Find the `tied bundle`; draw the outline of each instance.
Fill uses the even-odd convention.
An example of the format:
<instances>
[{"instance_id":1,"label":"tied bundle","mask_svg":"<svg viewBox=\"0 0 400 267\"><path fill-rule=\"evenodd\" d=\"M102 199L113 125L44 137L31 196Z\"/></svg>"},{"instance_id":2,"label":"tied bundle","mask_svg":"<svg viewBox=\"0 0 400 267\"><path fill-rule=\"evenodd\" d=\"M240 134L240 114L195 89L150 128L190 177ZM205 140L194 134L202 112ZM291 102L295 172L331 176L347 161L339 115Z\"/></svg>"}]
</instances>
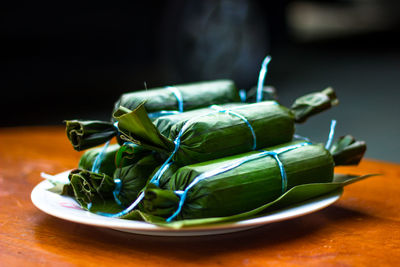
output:
<instances>
[{"instance_id":1,"label":"tied bundle","mask_svg":"<svg viewBox=\"0 0 400 267\"><path fill-rule=\"evenodd\" d=\"M323 91L304 96L296 100L290 110L274 101L268 101L226 108L212 105L208 110L201 110L198 114L194 113L187 115L183 113L178 115L161 117L153 122L150 118L143 103L133 110L121 107L114 113L114 117L118 122L118 127L121 134L120 139L135 143L147 149L156 151L165 155L169 155L174 162L183 165L214 159L287 142L292 140L295 128L295 122L304 122L307 118L332 106L337 104L337 100L333 90L329 88Z\"/></svg>"},{"instance_id":2,"label":"tied bundle","mask_svg":"<svg viewBox=\"0 0 400 267\"><path fill-rule=\"evenodd\" d=\"M114 108L114 112L120 107L124 107L130 109L134 109L142 103L145 102L144 106L151 117L158 117L169 111L173 114L180 112L187 111L216 104L222 104L236 102L240 102L240 98L236 86L232 80L217 80L215 81L199 82L190 84L170 86L159 88L154 88L150 90L134 92L123 94L115 104Z\"/></svg>"},{"instance_id":3,"label":"tied bundle","mask_svg":"<svg viewBox=\"0 0 400 267\"><path fill-rule=\"evenodd\" d=\"M181 113L181 112L209 106L215 104L222 104L236 102L240 102L239 93L233 81L229 80L217 80L213 81L202 82L180 85L170 86L128 93L121 95L114 105L113 113L120 107L124 107L130 109L134 109L142 103L145 102L144 106L152 119L162 116ZM103 144L118 134L118 130L115 126L112 117L111 121L87 120L66 120L66 132L68 138L75 150L80 151Z\"/></svg>"},{"instance_id":4,"label":"tied bundle","mask_svg":"<svg viewBox=\"0 0 400 267\"><path fill-rule=\"evenodd\" d=\"M93 148L85 152L82 156L79 163L78 168L72 171L69 176L70 184L65 186L64 192L72 192L71 196L74 196L81 206L86 209L88 207L97 206L99 201L112 197L117 204L121 206L126 206L133 202L142 188L147 184L148 178L163 161L159 154L144 149L132 143L127 142L121 146L114 144L109 146ZM101 165L96 169L94 163L102 157ZM108 186L111 182L112 186Z\"/></svg>"},{"instance_id":5,"label":"tied bundle","mask_svg":"<svg viewBox=\"0 0 400 267\"><path fill-rule=\"evenodd\" d=\"M296 141L256 151L191 165L180 168L171 176L165 175L160 183L160 187L153 185L148 187L145 192L144 205L143 209L146 213L167 218L167 221L227 216L231 216L252 210L272 201L291 189L299 185L321 183L331 183L334 176L334 166L353 164L358 164L367 148L364 142L356 142L350 135L339 139L329 152L323 145L300 141ZM353 140L351 144L346 141Z\"/></svg>"}]
</instances>

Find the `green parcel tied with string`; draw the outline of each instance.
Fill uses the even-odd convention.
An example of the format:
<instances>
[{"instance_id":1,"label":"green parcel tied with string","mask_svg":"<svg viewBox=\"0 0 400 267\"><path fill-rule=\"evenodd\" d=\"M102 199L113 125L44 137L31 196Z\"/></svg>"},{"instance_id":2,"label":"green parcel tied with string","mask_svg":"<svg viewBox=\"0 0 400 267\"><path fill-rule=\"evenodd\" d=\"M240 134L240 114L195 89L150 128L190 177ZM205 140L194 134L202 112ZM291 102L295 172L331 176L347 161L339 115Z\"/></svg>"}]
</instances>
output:
<instances>
[{"instance_id":1,"label":"green parcel tied with string","mask_svg":"<svg viewBox=\"0 0 400 267\"><path fill-rule=\"evenodd\" d=\"M127 206L134 201L139 193L144 187L148 181L150 175L163 161L159 154L148 150L144 150L136 145L131 143L126 143L121 146L116 144L109 146L104 155L99 171L94 172L92 168L94 162L100 148L90 149L82 155L78 168L72 171L70 175L70 184L64 186L64 192L73 192L72 195L80 203L83 208L87 209L87 206L90 202L92 205L100 200L104 200L112 198L123 206ZM117 183L115 181L120 181L120 189L116 192ZM73 187L73 191L67 187Z\"/></svg>"},{"instance_id":2,"label":"green parcel tied with string","mask_svg":"<svg viewBox=\"0 0 400 267\"><path fill-rule=\"evenodd\" d=\"M121 107L114 113L114 117L118 122L118 126L123 140L132 142L151 150L157 151L166 155L172 155L172 159L176 164L185 165L220 158L291 141L295 130L295 122L304 121L310 116L315 114L317 108L319 112L336 104L337 100L332 89L327 89L321 92L314 93L314 95L322 95L323 97L308 98L309 103L298 109L292 110L278 104L274 101L268 101L225 108L218 106L211 106L208 113L187 117L184 113L171 116L165 116L157 119L153 122L150 118L143 103L133 110ZM186 118L179 122L180 115Z\"/></svg>"},{"instance_id":3,"label":"green parcel tied with string","mask_svg":"<svg viewBox=\"0 0 400 267\"><path fill-rule=\"evenodd\" d=\"M146 190L142 212L149 215L166 219L171 217L178 209L179 204L182 199L182 192L190 186L180 212L172 219L177 221L191 219L232 216L256 209L279 198L285 193L298 186L318 184L327 184L335 183L333 171L335 165L348 164L347 160L340 159L336 162L330 151L326 150L321 144L316 144L300 141L295 141L257 151L255 151L201 163L185 166L179 169L172 176L167 178L167 182L162 182L163 189L153 185L149 185ZM335 151L336 155L345 154L350 158L356 158L360 160L365 152L366 146L364 142L353 142L357 148L350 153L346 152L345 137L341 137L335 144L343 144L342 149ZM275 151L283 167L285 177L281 172L277 159L272 156ZM283 179L286 179L286 185L283 184ZM350 164L357 164L355 160ZM205 179L200 179L201 175Z\"/></svg>"},{"instance_id":4,"label":"green parcel tied with string","mask_svg":"<svg viewBox=\"0 0 400 267\"><path fill-rule=\"evenodd\" d=\"M121 211L124 206L127 206L135 200L140 192L146 185L149 177L156 167L163 162L158 158L156 154L143 155L134 163L117 168L112 176L104 173L98 173L83 169L75 169L70 172L69 177L70 183L63 186L62 191L57 193L71 196L75 198L82 208L93 212L97 211L108 212L113 211L117 212ZM118 179L120 182L120 189L116 193L117 183Z\"/></svg>"},{"instance_id":5,"label":"green parcel tied with string","mask_svg":"<svg viewBox=\"0 0 400 267\"><path fill-rule=\"evenodd\" d=\"M239 94L235 84L232 80L217 80L213 81L200 82L156 88L123 94L115 104L114 108L114 112L120 107L122 106L129 109L136 109L141 103L145 102L144 106L147 112L150 113L161 111L179 111L180 101L181 101L183 111L191 110L208 106L215 104L222 104L236 102L240 102Z\"/></svg>"},{"instance_id":6,"label":"green parcel tied with string","mask_svg":"<svg viewBox=\"0 0 400 267\"><path fill-rule=\"evenodd\" d=\"M180 107L184 111L196 109L209 106L215 104L220 104L240 102L240 98L235 83L230 80L216 80L214 81L200 82L169 87L155 88L123 94L114 105L114 112L121 106L131 109L135 109L140 104L145 101L145 107L147 112L152 115L152 119L168 114L180 113ZM117 136L118 130L114 125L112 121L86 120L66 120L66 132L68 138L75 150L80 151L103 144L115 136Z\"/></svg>"},{"instance_id":7,"label":"green parcel tied with string","mask_svg":"<svg viewBox=\"0 0 400 267\"><path fill-rule=\"evenodd\" d=\"M98 147L87 150L81 157L78 165L78 169L72 170L69 176L70 184L57 184L61 194L64 195L72 196L80 203L83 208L87 209L87 204L93 202L99 195L101 199L107 198L106 194L111 188L114 189L114 183L110 177L112 177L116 169L115 159L117 152L121 149L117 143L112 145L108 145L104 147ZM109 183L100 183L96 186L90 181L98 181L99 179L102 181L109 181ZM58 189L53 188L56 193ZM71 179L72 175L74 175L74 179Z\"/></svg>"}]
</instances>

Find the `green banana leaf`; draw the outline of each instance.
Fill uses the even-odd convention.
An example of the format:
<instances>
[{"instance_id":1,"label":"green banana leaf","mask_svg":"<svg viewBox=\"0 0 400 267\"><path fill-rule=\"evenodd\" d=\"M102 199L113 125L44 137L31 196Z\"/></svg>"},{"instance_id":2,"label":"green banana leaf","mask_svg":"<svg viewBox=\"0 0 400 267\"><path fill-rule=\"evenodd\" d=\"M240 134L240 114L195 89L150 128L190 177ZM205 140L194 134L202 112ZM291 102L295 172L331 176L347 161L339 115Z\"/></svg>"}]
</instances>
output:
<instances>
[{"instance_id":1,"label":"green banana leaf","mask_svg":"<svg viewBox=\"0 0 400 267\"><path fill-rule=\"evenodd\" d=\"M182 97L183 106L183 110L186 111L208 106L215 104L221 104L233 102L240 102L240 98L236 86L232 80L216 80L214 81L209 81L193 83L181 85L174 85L173 87L179 91ZM129 109L135 109L142 103L145 101L146 112L151 113L164 110L165 111L177 111L179 107L179 103L176 96L174 94L168 87L160 87L147 90L139 91L123 94L115 104L114 108L114 112L120 107L122 106Z\"/></svg>"},{"instance_id":2,"label":"green banana leaf","mask_svg":"<svg viewBox=\"0 0 400 267\"><path fill-rule=\"evenodd\" d=\"M293 205L300 205L304 202L328 194L336 194L342 191L344 186L357 182L372 176L376 176L378 174L373 174L361 176L335 174L332 182L324 183L318 183L306 184L295 186L290 189L282 195L270 202L264 204L254 209L241 213L230 216L223 216L195 219L190 219L168 222L163 217L155 216L139 210L135 210L121 217L123 219L143 221L163 227L177 229L187 228L208 225L228 223L249 219L265 216L274 211L289 207ZM117 205L113 199L105 199L98 196L90 202L91 204L90 212L97 213L107 213L114 214L124 210L121 206ZM86 202L81 202L76 199L83 209L88 210ZM62 191L56 191L55 187L48 190L57 193L61 195Z\"/></svg>"},{"instance_id":3,"label":"green banana leaf","mask_svg":"<svg viewBox=\"0 0 400 267\"><path fill-rule=\"evenodd\" d=\"M100 173L104 173L109 176L112 176L116 168L115 160L115 156L120 147L118 144L114 144L104 147L105 146L93 148L89 150L85 151L85 152L81 157L78 166L78 168L91 171L95 162L97 163L99 167L97 171ZM103 154L99 156L100 152Z\"/></svg>"},{"instance_id":4,"label":"green banana leaf","mask_svg":"<svg viewBox=\"0 0 400 267\"><path fill-rule=\"evenodd\" d=\"M353 136L349 135L341 136L338 141L334 143L330 149L330 152L332 155L337 166L338 165L356 165L360 162L366 151L366 144L364 141L360 141L356 140Z\"/></svg>"},{"instance_id":5,"label":"green banana leaf","mask_svg":"<svg viewBox=\"0 0 400 267\"><path fill-rule=\"evenodd\" d=\"M180 123L175 120L173 125L166 123L166 119L160 118L153 123L149 117L143 103L132 111L121 106L114 114L114 118L119 121L119 129L121 133L121 139L135 143L148 149L169 155L176 149L174 141L179 135L179 146L173 155L173 159L177 164L185 165L242 153L252 150L275 145L291 141L294 131L295 116L303 121L309 116L315 114L314 109L321 110L320 106L329 107L323 104L318 97L306 97L310 101L309 106L304 106L293 111L273 101L268 101L232 107L227 111L210 109L210 113L202 114L193 117L188 120L186 115L175 115L186 117ZM325 101L333 101L334 97L329 90L331 98L326 96ZM317 95L325 95L327 90L315 93Z\"/></svg>"},{"instance_id":6,"label":"green banana leaf","mask_svg":"<svg viewBox=\"0 0 400 267\"><path fill-rule=\"evenodd\" d=\"M179 169L174 173L164 173L160 178L159 186L151 185L146 188L143 207L145 212L157 216L175 218L181 219L227 216L239 213L256 207L264 203L271 201L292 187L303 184L330 182L333 177L334 166L345 165L357 165L362 158L366 150L365 142L357 141L350 134L339 138L328 151L322 144L313 144L308 142L296 141L264 149L186 166Z\"/></svg>"},{"instance_id":7,"label":"green banana leaf","mask_svg":"<svg viewBox=\"0 0 400 267\"><path fill-rule=\"evenodd\" d=\"M103 173L96 173L89 171L80 169L76 169L71 171L68 177L70 182L69 187L71 187L74 193L74 198L80 205L84 209L92 211L103 210L103 209L116 211L122 209L115 202L113 199L113 191L115 187L113 179L109 176Z\"/></svg>"},{"instance_id":8,"label":"green banana leaf","mask_svg":"<svg viewBox=\"0 0 400 267\"><path fill-rule=\"evenodd\" d=\"M276 159L272 156L260 151L255 151L182 167L170 179L163 190L155 186L150 186L145 190L144 211L150 214L163 217L169 217L176 211L181 198L175 193L189 188L182 209L176 218L179 220L233 215L253 209L277 198L285 191L300 184L319 183L330 183L333 178L334 161L329 151L319 144L311 144L298 141L264 149L268 151L278 153L279 160L283 164L287 183L285 183ZM205 178L196 182L199 177ZM218 174L217 170L223 170ZM235 166L230 169L226 167Z\"/></svg>"},{"instance_id":9,"label":"green banana leaf","mask_svg":"<svg viewBox=\"0 0 400 267\"><path fill-rule=\"evenodd\" d=\"M221 104L233 102L241 102L235 85L233 81L229 80L214 80L216 81L201 82L174 86L180 93L182 97L183 111L209 106L215 104ZM95 120L66 120L66 133L68 138L75 150L80 151L100 145L106 142L115 136L120 144L122 143L117 134L119 132L112 122ZM160 114L153 114L155 118L164 114L163 111L178 111L178 101L173 92L166 87L163 88L157 88L123 94L115 104L113 112L121 106L131 109L135 108L144 101L146 102L145 107L148 113L160 112Z\"/></svg>"},{"instance_id":10,"label":"green banana leaf","mask_svg":"<svg viewBox=\"0 0 400 267\"><path fill-rule=\"evenodd\" d=\"M132 164L117 168L114 174L114 180L118 178L121 182L121 189L116 196L119 200L123 206L129 206L137 197L141 190L145 187L148 182L150 176L153 172L164 160L156 153L150 153L150 154L142 156L138 161Z\"/></svg>"},{"instance_id":11,"label":"green banana leaf","mask_svg":"<svg viewBox=\"0 0 400 267\"><path fill-rule=\"evenodd\" d=\"M173 126L177 124L181 125L185 123L191 119L195 117L203 116L207 115L214 110L209 107L201 108L177 114L171 115L167 115L154 119L153 123L163 136L167 137L171 135L171 131ZM231 103L227 104L218 105L218 107L225 109L235 108L246 105L248 105L244 103Z\"/></svg>"},{"instance_id":12,"label":"green banana leaf","mask_svg":"<svg viewBox=\"0 0 400 267\"><path fill-rule=\"evenodd\" d=\"M169 156L175 149L174 140L182 131L179 148L172 159L177 163L183 165L189 164L241 153L252 150L254 143L252 131L244 120L236 116L216 111L210 111L209 115L198 116L184 122L176 124L171 128L171 134L167 137L162 135L148 117L143 105L131 112L122 108L115 113L115 117L119 122L119 127L122 134L121 138L138 144L148 149L154 150ZM266 147L267 146L286 142L291 140L294 132L294 123L293 116L288 109L273 102L261 102L238 107L234 110L241 114L240 115L245 117L251 125L256 137L256 148Z\"/></svg>"},{"instance_id":13,"label":"green banana leaf","mask_svg":"<svg viewBox=\"0 0 400 267\"><path fill-rule=\"evenodd\" d=\"M308 94L304 96L297 98L293 104L292 103L291 109L295 115L295 120L300 123L305 121L309 117L316 114L328 109L334 106L338 105L339 102L337 98L334 90L330 87L320 92Z\"/></svg>"},{"instance_id":14,"label":"green banana leaf","mask_svg":"<svg viewBox=\"0 0 400 267\"><path fill-rule=\"evenodd\" d=\"M101 121L97 120L66 120L66 133L69 140L73 146L74 150L80 151L100 145L106 142L116 136L118 132L117 128L110 122Z\"/></svg>"},{"instance_id":15,"label":"green banana leaf","mask_svg":"<svg viewBox=\"0 0 400 267\"><path fill-rule=\"evenodd\" d=\"M87 205L93 205L100 200L102 204L104 201L113 200L110 202L114 202L116 196L123 206L128 205L135 200L139 192L143 189L147 182L151 173L164 161L157 153L142 149L134 144L130 143L126 143L122 146L116 145L110 146L98 172L91 171L94 160L97 157L99 148L88 150L82 157L79 165L79 169L73 170L70 175L70 184L60 186L63 191L61 194L65 194L65 192L72 192L74 196L82 206L83 208L87 209ZM115 192L116 188L115 179L120 179L121 184L119 192ZM51 191L60 191L56 186ZM97 183L97 181L102 181L102 183ZM114 162L114 155L115 157L115 165Z\"/></svg>"},{"instance_id":16,"label":"green banana leaf","mask_svg":"<svg viewBox=\"0 0 400 267\"><path fill-rule=\"evenodd\" d=\"M180 220L181 221L166 222L165 218L151 215L142 211L136 210L122 217L125 219L145 221L149 223L168 228L177 229L195 227L207 225L229 223L249 219L265 216L274 211L289 207L293 205L299 205L303 202L310 200L323 195L340 193L343 189L344 186L360 181L373 175L358 176L344 175L336 174L332 182L307 184L299 185L292 188L274 200L249 211L230 216Z\"/></svg>"},{"instance_id":17,"label":"green banana leaf","mask_svg":"<svg viewBox=\"0 0 400 267\"><path fill-rule=\"evenodd\" d=\"M144 187L148 181L151 174L165 159L161 157L160 154L153 151L147 150L133 143L125 142L119 149L116 154L115 159L116 165L117 167L113 175L114 181L119 178L120 184L119 189L115 192L115 196L121 204L123 206L128 206L134 201L139 193Z\"/></svg>"},{"instance_id":18,"label":"green banana leaf","mask_svg":"<svg viewBox=\"0 0 400 267\"><path fill-rule=\"evenodd\" d=\"M120 146L115 155L115 165L118 169L119 168L127 166L134 164L144 157L154 152L144 149L144 148L133 143L127 142L125 142Z\"/></svg>"}]
</instances>

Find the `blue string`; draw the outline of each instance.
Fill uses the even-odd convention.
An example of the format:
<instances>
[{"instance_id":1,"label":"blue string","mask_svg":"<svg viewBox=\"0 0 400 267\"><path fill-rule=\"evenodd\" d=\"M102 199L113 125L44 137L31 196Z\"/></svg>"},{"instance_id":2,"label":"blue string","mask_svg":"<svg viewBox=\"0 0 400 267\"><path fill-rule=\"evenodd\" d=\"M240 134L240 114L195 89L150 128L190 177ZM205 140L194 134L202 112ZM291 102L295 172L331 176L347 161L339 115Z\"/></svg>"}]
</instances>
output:
<instances>
[{"instance_id":1,"label":"blue string","mask_svg":"<svg viewBox=\"0 0 400 267\"><path fill-rule=\"evenodd\" d=\"M263 97L262 91L263 91L264 82L267 72L267 66L271 60L271 58L268 54L268 56L266 56L262 63L261 69L260 69L258 81L257 88L257 93L256 102L261 102Z\"/></svg>"},{"instance_id":2,"label":"blue string","mask_svg":"<svg viewBox=\"0 0 400 267\"><path fill-rule=\"evenodd\" d=\"M107 148L109 145L110 141L106 142L101 151L97 156L92 167L92 169L91 171L95 173L98 173L101 166L101 163L104 158L105 152ZM115 188L113 191L113 195L115 200L117 204L121 206L122 204L120 200L119 201L118 196L120 192L122 187L122 183L120 179L118 178L114 178ZM117 127L118 122L114 123L114 125L118 130L118 125ZM90 208L88 205L88 210L90 210L91 204L90 202Z\"/></svg>"},{"instance_id":3,"label":"blue string","mask_svg":"<svg viewBox=\"0 0 400 267\"><path fill-rule=\"evenodd\" d=\"M171 111L164 110L156 112L148 113L149 118L152 119L158 118L163 116L172 115L180 114L182 112L176 111Z\"/></svg>"},{"instance_id":4,"label":"blue string","mask_svg":"<svg viewBox=\"0 0 400 267\"><path fill-rule=\"evenodd\" d=\"M213 105L209 107L218 111L218 112L225 113L238 117L244 121L250 130L253 138L253 143L252 150L255 150L257 146L256 137L255 131L249 122L245 117L240 114L235 112L230 109L224 109L216 105Z\"/></svg>"},{"instance_id":5,"label":"blue string","mask_svg":"<svg viewBox=\"0 0 400 267\"><path fill-rule=\"evenodd\" d=\"M119 178L115 178L113 179L114 181L115 187L113 191L113 194L115 202L119 205L122 206L122 203L118 197L122 189L122 182ZM117 129L118 133L117 135L120 135L118 124L118 121L117 121L113 124L116 129ZM129 142L124 142L124 145L128 143L131 143Z\"/></svg>"},{"instance_id":6,"label":"blue string","mask_svg":"<svg viewBox=\"0 0 400 267\"><path fill-rule=\"evenodd\" d=\"M117 132L116 136L119 137L121 134L119 130L118 123L118 121L117 121L113 123L114 128L118 131Z\"/></svg>"},{"instance_id":7,"label":"blue string","mask_svg":"<svg viewBox=\"0 0 400 267\"><path fill-rule=\"evenodd\" d=\"M98 173L101 166L102 160L104 159L105 153L106 150L110 143L110 139L109 141L107 141L100 152L96 157L94 163L93 163L91 171L95 173Z\"/></svg>"},{"instance_id":8,"label":"blue string","mask_svg":"<svg viewBox=\"0 0 400 267\"><path fill-rule=\"evenodd\" d=\"M245 89L241 89L239 90L239 94L241 101L242 102L244 102L242 103L246 102L247 97L247 93Z\"/></svg>"},{"instance_id":9,"label":"blue string","mask_svg":"<svg viewBox=\"0 0 400 267\"><path fill-rule=\"evenodd\" d=\"M180 197L180 199L177 210L168 218L165 220L170 223L181 211L186 199L189 190L193 187L199 182L205 179L212 177L216 175L221 174L236 168L247 162L251 161L267 156L272 156L276 161L279 167L281 175L282 185L282 193L286 192L287 188L287 177L284 168L283 164L279 158L279 154L293 150L303 146L309 145L312 143L306 142L301 143L274 150L275 151L262 151L258 154L254 154L244 158L236 160L217 169L205 172L199 175L183 190L174 191L174 193Z\"/></svg>"},{"instance_id":10,"label":"blue string","mask_svg":"<svg viewBox=\"0 0 400 267\"><path fill-rule=\"evenodd\" d=\"M119 205L122 206L122 203L118 197L121 191L122 187L122 181L118 178L114 178L115 188L113 191L113 194L115 202Z\"/></svg>"},{"instance_id":11,"label":"blue string","mask_svg":"<svg viewBox=\"0 0 400 267\"><path fill-rule=\"evenodd\" d=\"M334 135L336 124L336 120L332 120L331 122L329 135L328 138L327 142L325 146L325 149L329 150L331 147Z\"/></svg>"},{"instance_id":12,"label":"blue string","mask_svg":"<svg viewBox=\"0 0 400 267\"><path fill-rule=\"evenodd\" d=\"M181 92L175 87L167 86L166 88L172 92L176 98L178 102L178 110L179 112L183 112L184 111L183 104L183 98Z\"/></svg>"},{"instance_id":13,"label":"blue string","mask_svg":"<svg viewBox=\"0 0 400 267\"><path fill-rule=\"evenodd\" d=\"M144 196L144 192L141 192L141 193L137 199L127 208L124 210L118 213L114 214L107 213L101 212L97 212L97 214L108 217L110 217L114 218L123 216L127 214L137 206L143 198Z\"/></svg>"},{"instance_id":14,"label":"blue string","mask_svg":"<svg viewBox=\"0 0 400 267\"><path fill-rule=\"evenodd\" d=\"M175 115L183 112L184 111L183 102L183 98L181 93L176 87L168 86L165 88L172 92L175 97L176 97L178 104L178 110L163 110L155 112L149 113L148 114L148 115L150 119L154 119L160 117L170 115Z\"/></svg>"},{"instance_id":15,"label":"blue string","mask_svg":"<svg viewBox=\"0 0 400 267\"><path fill-rule=\"evenodd\" d=\"M297 134L295 134L292 136L296 139L304 140L305 141L310 142L312 141L308 138Z\"/></svg>"}]
</instances>

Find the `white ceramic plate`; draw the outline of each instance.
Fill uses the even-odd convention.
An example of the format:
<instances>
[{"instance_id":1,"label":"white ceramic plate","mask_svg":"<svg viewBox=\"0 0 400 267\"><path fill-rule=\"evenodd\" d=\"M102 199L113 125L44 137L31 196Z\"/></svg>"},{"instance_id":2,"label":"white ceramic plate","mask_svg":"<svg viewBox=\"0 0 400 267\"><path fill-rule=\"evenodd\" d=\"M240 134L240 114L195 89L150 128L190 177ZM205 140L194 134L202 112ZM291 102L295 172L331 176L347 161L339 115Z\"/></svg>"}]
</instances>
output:
<instances>
[{"instance_id":1,"label":"white ceramic plate","mask_svg":"<svg viewBox=\"0 0 400 267\"><path fill-rule=\"evenodd\" d=\"M287 208L272 212L265 216L236 222L232 222L221 224L200 226L181 229L174 229L157 226L143 222L115 218L111 218L95 214L81 209L75 200L69 197L62 196L46 190L52 186L49 181L44 180L35 187L31 194L31 198L34 205L45 213L65 220L99 227L103 227L131 233L159 236L195 236L220 234L240 231L257 227L267 224L281 221L305 215L322 209L332 204L340 198L342 192L334 192ZM64 172L52 177L56 180L67 180L68 172Z\"/></svg>"}]
</instances>

